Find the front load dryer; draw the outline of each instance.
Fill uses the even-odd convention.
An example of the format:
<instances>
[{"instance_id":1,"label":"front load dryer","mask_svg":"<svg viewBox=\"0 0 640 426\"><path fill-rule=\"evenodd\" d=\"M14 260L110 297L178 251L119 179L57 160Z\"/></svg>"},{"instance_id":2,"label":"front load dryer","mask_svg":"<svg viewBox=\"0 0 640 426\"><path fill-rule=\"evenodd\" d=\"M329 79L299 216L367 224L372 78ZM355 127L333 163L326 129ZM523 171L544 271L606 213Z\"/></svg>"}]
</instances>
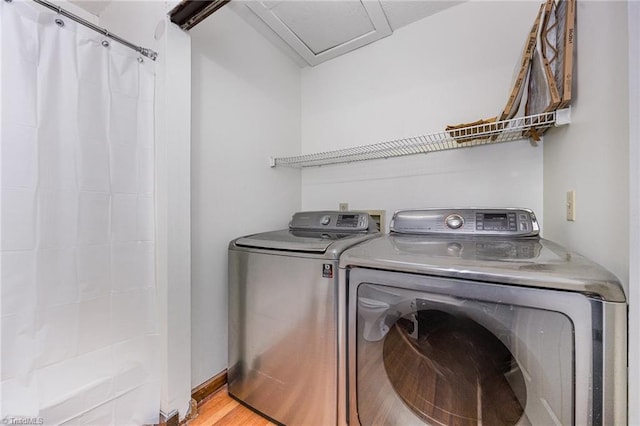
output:
<instances>
[{"instance_id":1,"label":"front load dryer","mask_svg":"<svg viewBox=\"0 0 640 426\"><path fill-rule=\"evenodd\" d=\"M345 249L379 235L371 217L365 213L325 211L312 212L300 212L293 215L288 229L251 235L233 240L229 246L229 338L228 391L231 396L279 423L290 425L337 425L339 405L344 418L344 400L345 388L338 388L339 364L338 353L345 354L345 347L339 347L339 341L344 342L344 327L338 327L339 316L344 319L346 289L338 287L338 258ZM339 363L344 367L346 360Z\"/></svg>"},{"instance_id":2,"label":"front load dryer","mask_svg":"<svg viewBox=\"0 0 640 426\"><path fill-rule=\"evenodd\" d=\"M388 235L367 241L344 252L340 261L341 279L348 283L348 409L350 425L617 425L626 424L626 298L619 281L612 274L583 257L538 236L538 225L534 213L525 209L426 209L395 212Z\"/></svg>"}]
</instances>

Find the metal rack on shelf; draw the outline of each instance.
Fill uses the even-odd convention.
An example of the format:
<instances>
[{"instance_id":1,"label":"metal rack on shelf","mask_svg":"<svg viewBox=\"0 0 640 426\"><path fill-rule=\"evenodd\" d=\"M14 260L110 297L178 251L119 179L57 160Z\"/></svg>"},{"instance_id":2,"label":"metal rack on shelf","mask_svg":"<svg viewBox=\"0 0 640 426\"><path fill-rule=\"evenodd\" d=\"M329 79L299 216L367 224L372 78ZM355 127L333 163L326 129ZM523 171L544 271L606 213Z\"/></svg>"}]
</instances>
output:
<instances>
[{"instance_id":1,"label":"metal rack on shelf","mask_svg":"<svg viewBox=\"0 0 640 426\"><path fill-rule=\"evenodd\" d=\"M568 124L570 120L570 108L478 125L413 137L337 150L318 153L286 157L271 157L270 162L271 167L292 167L299 168L328 165L419 154L527 139L536 134L541 134L550 127Z\"/></svg>"}]
</instances>

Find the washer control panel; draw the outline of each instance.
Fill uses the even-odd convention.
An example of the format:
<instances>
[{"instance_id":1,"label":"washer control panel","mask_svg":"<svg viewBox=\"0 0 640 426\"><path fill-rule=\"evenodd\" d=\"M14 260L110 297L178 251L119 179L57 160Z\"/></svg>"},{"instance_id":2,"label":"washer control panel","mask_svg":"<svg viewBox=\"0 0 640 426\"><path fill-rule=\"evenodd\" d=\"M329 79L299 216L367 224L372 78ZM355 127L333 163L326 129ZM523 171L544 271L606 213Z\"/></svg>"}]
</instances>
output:
<instances>
[{"instance_id":1,"label":"washer control panel","mask_svg":"<svg viewBox=\"0 0 640 426\"><path fill-rule=\"evenodd\" d=\"M512 208L483 209L475 208L463 208L459 209L429 209L397 211L393 216L390 227L391 232L409 234L478 235L487 235L512 237L534 236L539 234L539 226L534 213L530 209Z\"/></svg>"},{"instance_id":2,"label":"washer control panel","mask_svg":"<svg viewBox=\"0 0 640 426\"><path fill-rule=\"evenodd\" d=\"M294 230L302 230L331 232L364 232L368 230L372 221L367 213L334 211L313 211L309 212L299 212L294 214L288 228Z\"/></svg>"}]
</instances>

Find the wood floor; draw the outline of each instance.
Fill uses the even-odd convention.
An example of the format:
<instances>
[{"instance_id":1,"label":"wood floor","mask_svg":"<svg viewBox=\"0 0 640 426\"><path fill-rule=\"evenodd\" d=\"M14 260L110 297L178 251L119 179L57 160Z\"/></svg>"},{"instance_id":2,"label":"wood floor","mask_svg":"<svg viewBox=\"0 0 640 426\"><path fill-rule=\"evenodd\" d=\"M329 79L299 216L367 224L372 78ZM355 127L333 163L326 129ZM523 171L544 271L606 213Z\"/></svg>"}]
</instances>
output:
<instances>
[{"instance_id":1,"label":"wood floor","mask_svg":"<svg viewBox=\"0 0 640 426\"><path fill-rule=\"evenodd\" d=\"M274 424L230 397L227 392L227 387L225 386L201 403L198 409L198 415L195 419L188 421L187 426L209 426L214 425L223 426L265 426Z\"/></svg>"}]
</instances>

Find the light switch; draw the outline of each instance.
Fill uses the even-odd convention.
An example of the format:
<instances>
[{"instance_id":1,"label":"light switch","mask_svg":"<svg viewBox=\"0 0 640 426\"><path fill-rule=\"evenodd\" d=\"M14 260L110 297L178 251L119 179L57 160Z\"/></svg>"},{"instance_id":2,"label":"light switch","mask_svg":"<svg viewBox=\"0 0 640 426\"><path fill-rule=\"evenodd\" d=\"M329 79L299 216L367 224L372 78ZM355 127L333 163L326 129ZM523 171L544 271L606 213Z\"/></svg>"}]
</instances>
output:
<instances>
[{"instance_id":1,"label":"light switch","mask_svg":"<svg viewBox=\"0 0 640 426\"><path fill-rule=\"evenodd\" d=\"M575 190L571 190L566 193L566 220L569 221L575 221L576 219L575 204Z\"/></svg>"}]
</instances>

